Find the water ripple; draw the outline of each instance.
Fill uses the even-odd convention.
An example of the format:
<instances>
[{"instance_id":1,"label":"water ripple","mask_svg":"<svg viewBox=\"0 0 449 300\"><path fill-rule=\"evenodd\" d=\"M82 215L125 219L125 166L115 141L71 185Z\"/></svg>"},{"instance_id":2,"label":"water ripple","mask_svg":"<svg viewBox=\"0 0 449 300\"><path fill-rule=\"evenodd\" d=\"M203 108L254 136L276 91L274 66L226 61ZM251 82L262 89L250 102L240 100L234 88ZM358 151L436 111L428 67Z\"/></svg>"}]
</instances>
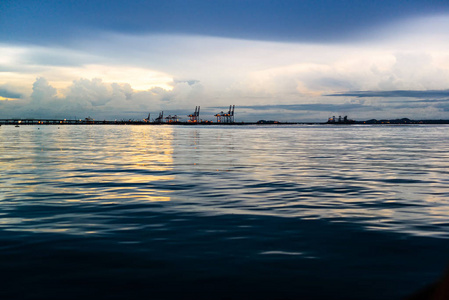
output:
<instances>
[{"instance_id":1,"label":"water ripple","mask_svg":"<svg viewBox=\"0 0 449 300\"><path fill-rule=\"evenodd\" d=\"M243 214L260 214L281 217L336 219L361 226L369 230L388 230L415 235L433 235L448 238L447 226L440 222L449 212L447 197L449 193L448 183L449 156L447 152L447 132L429 127L354 127L334 128L314 126L304 127L234 127L230 128L202 127L91 127L64 127L57 130L50 126L38 131L32 126L21 128L20 134L9 128L2 129L1 140L3 147L0 157L2 176L0 180L1 199L7 216L1 224L14 231L30 227L28 219L34 220L34 230L65 230L69 232L106 232L110 224L102 211L107 204L125 206L129 203L142 203L152 208L169 211L187 211L210 215ZM70 206L79 219L88 218L90 223L62 221L71 220L69 215L59 216L58 207ZM24 218L22 208L32 205L37 215ZM84 206L92 208L96 205L100 208L85 215ZM44 221L50 215L51 221ZM39 206L46 208L38 211Z\"/></svg>"}]
</instances>

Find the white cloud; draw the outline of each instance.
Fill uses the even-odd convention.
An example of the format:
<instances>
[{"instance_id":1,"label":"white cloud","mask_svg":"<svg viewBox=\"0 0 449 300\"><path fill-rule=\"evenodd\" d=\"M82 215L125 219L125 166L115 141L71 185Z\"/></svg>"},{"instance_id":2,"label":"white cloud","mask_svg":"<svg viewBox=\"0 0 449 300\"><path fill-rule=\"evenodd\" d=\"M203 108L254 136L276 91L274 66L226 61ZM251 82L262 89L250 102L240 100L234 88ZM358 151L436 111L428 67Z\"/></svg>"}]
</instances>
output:
<instances>
[{"instance_id":1,"label":"white cloud","mask_svg":"<svg viewBox=\"0 0 449 300\"><path fill-rule=\"evenodd\" d=\"M31 99L33 104L38 105L48 103L54 100L57 92L55 88L51 86L45 78L41 77L40 77L38 78L37 78L33 85L33 92L31 95Z\"/></svg>"},{"instance_id":2,"label":"white cloud","mask_svg":"<svg viewBox=\"0 0 449 300\"><path fill-rule=\"evenodd\" d=\"M70 118L74 116L85 116L89 115L101 119L143 118L148 112L166 109L173 109L190 110L193 102L205 103L207 99L203 94L201 83L197 82L192 83L182 82L173 83L171 91L156 87L143 91L135 90L128 84L103 82L100 78L88 79L80 79L73 81L71 85L64 89L57 89L43 77L39 77L33 84L33 92L29 98L14 101L15 105L5 103L10 101L1 101L2 109L0 113L2 118L7 118L13 115L25 118L33 117L38 118Z\"/></svg>"},{"instance_id":3,"label":"white cloud","mask_svg":"<svg viewBox=\"0 0 449 300\"><path fill-rule=\"evenodd\" d=\"M146 90L158 86L167 89L171 89L171 84L173 77L168 74L147 68L142 68L140 63L133 66L127 64L126 60L120 59L110 60L106 62L104 56L100 53L93 53L89 51L59 48L54 48L39 46L9 46L0 44L0 84L6 84L19 87L24 91L29 92L29 87L33 84L35 77L44 77L50 81L58 89L66 87L70 85L72 81L81 78L102 78L103 81L108 82L129 83L135 90Z\"/></svg>"}]
</instances>

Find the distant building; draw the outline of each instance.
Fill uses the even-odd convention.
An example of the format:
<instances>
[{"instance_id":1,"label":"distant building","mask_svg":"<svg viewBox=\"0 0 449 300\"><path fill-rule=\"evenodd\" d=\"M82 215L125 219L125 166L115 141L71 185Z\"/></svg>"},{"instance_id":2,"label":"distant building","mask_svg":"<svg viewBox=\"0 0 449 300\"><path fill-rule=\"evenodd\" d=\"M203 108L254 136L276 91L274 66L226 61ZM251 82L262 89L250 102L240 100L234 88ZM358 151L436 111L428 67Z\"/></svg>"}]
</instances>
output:
<instances>
[{"instance_id":1,"label":"distant building","mask_svg":"<svg viewBox=\"0 0 449 300\"><path fill-rule=\"evenodd\" d=\"M347 116L344 116L343 118L340 116L339 115L338 119L334 116L333 116L329 118L327 122L329 124L351 124L355 123L355 121L350 119L349 120Z\"/></svg>"}]
</instances>

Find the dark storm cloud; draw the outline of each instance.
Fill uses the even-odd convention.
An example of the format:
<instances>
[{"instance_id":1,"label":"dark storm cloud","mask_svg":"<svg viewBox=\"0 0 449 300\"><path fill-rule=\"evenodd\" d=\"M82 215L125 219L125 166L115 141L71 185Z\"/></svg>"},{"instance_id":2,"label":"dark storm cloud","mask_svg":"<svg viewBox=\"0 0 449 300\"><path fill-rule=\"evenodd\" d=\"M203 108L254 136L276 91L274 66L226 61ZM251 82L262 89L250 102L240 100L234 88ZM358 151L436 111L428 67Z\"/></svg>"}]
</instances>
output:
<instances>
[{"instance_id":1,"label":"dark storm cloud","mask_svg":"<svg viewBox=\"0 0 449 300\"><path fill-rule=\"evenodd\" d=\"M22 98L22 95L19 93L14 92L10 91L7 89L0 86L0 97L12 99L18 99Z\"/></svg>"},{"instance_id":2,"label":"dark storm cloud","mask_svg":"<svg viewBox=\"0 0 449 300\"><path fill-rule=\"evenodd\" d=\"M449 102L449 99L426 99L424 100L416 100L413 102L429 103L442 103Z\"/></svg>"},{"instance_id":3,"label":"dark storm cloud","mask_svg":"<svg viewBox=\"0 0 449 300\"><path fill-rule=\"evenodd\" d=\"M41 43L60 42L74 34L87 35L99 30L138 34L145 33L167 33L190 34L264 40L299 41L340 41L356 35L360 32L396 20L415 16L449 12L449 2L441 0L427 1L416 0L402 1L391 0L385 1L333 0L285 0L281 1L263 0L219 0L215 1L205 0L166 0L162 1L148 0L127 1L123 0L96 1L86 0L72 1L30 0L2 0L0 4L0 38L4 41L13 41Z\"/></svg>"},{"instance_id":4,"label":"dark storm cloud","mask_svg":"<svg viewBox=\"0 0 449 300\"><path fill-rule=\"evenodd\" d=\"M449 99L444 99L432 100L427 99L423 100L415 100L409 101L405 100L400 102L393 106L395 109L400 108L418 108L433 107L439 110L445 111L449 111Z\"/></svg>"},{"instance_id":5,"label":"dark storm cloud","mask_svg":"<svg viewBox=\"0 0 449 300\"><path fill-rule=\"evenodd\" d=\"M393 98L397 97L410 98L444 98L449 97L449 90L424 90L420 91L412 90L396 90L392 91L352 91L340 93L325 95L328 96L337 96L356 97L361 98L370 97Z\"/></svg>"},{"instance_id":6,"label":"dark storm cloud","mask_svg":"<svg viewBox=\"0 0 449 300\"><path fill-rule=\"evenodd\" d=\"M344 104L308 104L286 105L266 105L244 106L238 106L238 108L246 109L259 110L259 111L266 110L278 110L301 111L346 111L366 109L376 110L380 109L375 107L360 104L356 103L346 103ZM220 109L226 109L226 107L214 107Z\"/></svg>"},{"instance_id":7,"label":"dark storm cloud","mask_svg":"<svg viewBox=\"0 0 449 300\"><path fill-rule=\"evenodd\" d=\"M430 106L439 108L440 107L445 107L449 105L449 99L444 99L432 100L428 99L414 100L409 100L391 101L387 100L389 99L384 99L383 102L395 104L397 105L391 106L396 108L399 107L426 107Z\"/></svg>"}]
</instances>

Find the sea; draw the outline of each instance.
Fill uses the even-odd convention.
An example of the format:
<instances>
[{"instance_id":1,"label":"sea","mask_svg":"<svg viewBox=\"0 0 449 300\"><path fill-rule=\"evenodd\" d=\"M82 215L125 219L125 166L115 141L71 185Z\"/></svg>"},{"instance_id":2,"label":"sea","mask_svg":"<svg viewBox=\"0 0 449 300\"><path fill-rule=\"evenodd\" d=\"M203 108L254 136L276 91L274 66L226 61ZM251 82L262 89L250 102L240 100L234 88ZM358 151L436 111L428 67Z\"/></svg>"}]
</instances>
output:
<instances>
[{"instance_id":1,"label":"sea","mask_svg":"<svg viewBox=\"0 0 449 300\"><path fill-rule=\"evenodd\" d=\"M3 125L0 129L0 299L97 299L237 299L273 300L280 299L345 299L402 299L438 280L449 264L449 125L415 125L378 126L286 125L208 126L132 125Z\"/></svg>"}]
</instances>

